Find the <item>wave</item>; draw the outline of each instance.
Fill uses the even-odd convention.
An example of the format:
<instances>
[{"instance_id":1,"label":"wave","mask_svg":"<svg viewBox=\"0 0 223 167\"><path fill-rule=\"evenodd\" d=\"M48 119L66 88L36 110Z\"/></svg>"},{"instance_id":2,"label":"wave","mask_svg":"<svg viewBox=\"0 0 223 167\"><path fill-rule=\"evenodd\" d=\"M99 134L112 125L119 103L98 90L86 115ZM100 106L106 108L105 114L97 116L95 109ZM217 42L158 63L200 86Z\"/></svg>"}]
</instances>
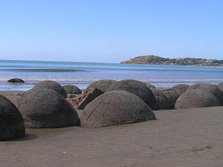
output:
<instances>
[{"instance_id":1,"label":"wave","mask_svg":"<svg viewBox=\"0 0 223 167\"><path fill-rule=\"evenodd\" d=\"M86 70L69 69L7 69L7 71L11 71L22 72L82 72Z\"/></svg>"}]
</instances>

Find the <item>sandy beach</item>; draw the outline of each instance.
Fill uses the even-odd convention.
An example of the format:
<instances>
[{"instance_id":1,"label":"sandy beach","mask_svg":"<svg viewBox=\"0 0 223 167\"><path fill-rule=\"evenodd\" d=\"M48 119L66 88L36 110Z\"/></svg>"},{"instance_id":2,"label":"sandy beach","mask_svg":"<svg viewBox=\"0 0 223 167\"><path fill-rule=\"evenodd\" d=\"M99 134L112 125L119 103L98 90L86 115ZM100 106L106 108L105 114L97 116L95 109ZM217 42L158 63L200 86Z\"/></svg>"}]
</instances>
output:
<instances>
[{"instance_id":1,"label":"sandy beach","mask_svg":"<svg viewBox=\"0 0 223 167\"><path fill-rule=\"evenodd\" d=\"M223 153L222 144L223 146L223 135L222 131L223 123L223 107L212 107L208 108L191 109L177 110L166 110L154 111L158 120L133 124L103 128L87 129L79 127L71 127L56 129L26 129L26 137L18 140L10 141L0 142L1 151L0 156L1 167L50 167L48 166L61 167L77 166L86 167L148 167L148 166L161 167L222 167L223 163L222 157Z\"/></svg>"}]
</instances>

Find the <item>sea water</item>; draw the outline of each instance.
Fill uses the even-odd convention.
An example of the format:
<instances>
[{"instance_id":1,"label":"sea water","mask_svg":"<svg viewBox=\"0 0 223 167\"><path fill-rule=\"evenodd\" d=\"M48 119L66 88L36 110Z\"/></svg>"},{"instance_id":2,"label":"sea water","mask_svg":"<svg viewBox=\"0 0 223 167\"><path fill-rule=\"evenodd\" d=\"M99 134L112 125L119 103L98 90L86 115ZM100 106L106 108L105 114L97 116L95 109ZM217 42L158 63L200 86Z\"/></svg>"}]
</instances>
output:
<instances>
[{"instance_id":1,"label":"sea water","mask_svg":"<svg viewBox=\"0 0 223 167\"><path fill-rule=\"evenodd\" d=\"M95 63L73 62L66 62L34 61L27 61L5 60L0 60L0 90L27 90L31 89L34 85L40 81L47 80L53 80L58 82L62 85L71 84L75 85L83 89L87 87L91 83L97 80L106 79L120 80L127 79L132 79L139 80L143 82L149 82L157 87L171 87L179 83L190 84L201 82L213 83L216 84L223 81L223 67L213 67L191 66L183 66L161 65L122 64L114 63ZM23 79L26 82L23 84L11 84L6 81L10 79L16 77Z\"/></svg>"}]
</instances>

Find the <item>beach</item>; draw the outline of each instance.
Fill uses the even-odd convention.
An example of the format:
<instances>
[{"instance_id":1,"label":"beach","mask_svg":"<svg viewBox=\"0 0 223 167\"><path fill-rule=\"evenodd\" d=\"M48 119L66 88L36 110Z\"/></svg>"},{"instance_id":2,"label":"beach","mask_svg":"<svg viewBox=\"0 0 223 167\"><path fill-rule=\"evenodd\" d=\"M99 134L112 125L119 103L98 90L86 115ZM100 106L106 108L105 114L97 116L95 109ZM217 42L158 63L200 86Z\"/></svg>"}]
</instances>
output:
<instances>
[{"instance_id":1,"label":"beach","mask_svg":"<svg viewBox=\"0 0 223 167\"><path fill-rule=\"evenodd\" d=\"M223 30L222 18L223 14L223 1L175 1L171 0L161 1L104 1L75 1L71 0L61 1L50 0L44 1L37 1L13 0L11 1L1 1L0 10L1 14L0 31L1 29L0 51L0 167L223 167L223 58L222 54Z\"/></svg>"},{"instance_id":2,"label":"beach","mask_svg":"<svg viewBox=\"0 0 223 167\"><path fill-rule=\"evenodd\" d=\"M191 109L175 110L166 110L154 111L158 120L126 125L92 129L77 127L71 127L55 129L26 129L27 135L23 138L17 140L0 142L1 151L0 156L1 167L41 167L50 166L59 167L63 166L100 167L124 167L141 167L154 166L165 167L169 166L174 167L196 167L200 166L205 167L222 167L223 163L222 158L223 151L222 147L223 141L222 142L223 135L222 131L223 123L223 107L212 107L208 108Z\"/></svg>"}]
</instances>

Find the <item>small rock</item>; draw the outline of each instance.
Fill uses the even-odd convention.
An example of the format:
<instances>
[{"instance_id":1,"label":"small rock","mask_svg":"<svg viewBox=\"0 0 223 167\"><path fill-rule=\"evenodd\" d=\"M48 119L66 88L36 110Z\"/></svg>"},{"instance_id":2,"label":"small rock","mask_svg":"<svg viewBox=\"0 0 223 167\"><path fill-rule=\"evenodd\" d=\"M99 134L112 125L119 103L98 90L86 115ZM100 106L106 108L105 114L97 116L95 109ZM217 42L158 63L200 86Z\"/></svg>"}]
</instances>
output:
<instances>
[{"instance_id":1,"label":"small rock","mask_svg":"<svg viewBox=\"0 0 223 167\"><path fill-rule=\"evenodd\" d=\"M19 78L11 78L13 79L9 79L8 82L13 83L24 83L25 81Z\"/></svg>"}]
</instances>

